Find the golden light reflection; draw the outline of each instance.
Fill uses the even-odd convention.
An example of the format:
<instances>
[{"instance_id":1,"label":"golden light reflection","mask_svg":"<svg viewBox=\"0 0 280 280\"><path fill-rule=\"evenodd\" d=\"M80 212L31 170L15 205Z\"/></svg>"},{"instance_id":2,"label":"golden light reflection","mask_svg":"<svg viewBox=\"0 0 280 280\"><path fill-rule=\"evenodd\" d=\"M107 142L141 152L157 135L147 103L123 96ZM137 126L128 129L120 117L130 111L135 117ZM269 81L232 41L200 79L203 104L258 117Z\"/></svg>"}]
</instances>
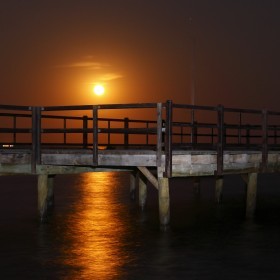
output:
<instances>
[{"instance_id":1,"label":"golden light reflection","mask_svg":"<svg viewBox=\"0 0 280 280\"><path fill-rule=\"evenodd\" d=\"M79 205L79 209L75 209L75 221L70 223L74 226L71 229L71 245L68 249L67 255L71 255L72 257L67 264L73 267L79 266L78 279L115 279L116 275L120 276L122 273L122 268L128 260L128 254L122 250L125 231L124 221L120 218L125 207L119 202L118 202L114 193L118 188L114 185L117 181L116 176L120 176L115 173L103 172L105 173L93 173L81 174L79 184L82 189L82 200Z\"/></svg>"}]
</instances>

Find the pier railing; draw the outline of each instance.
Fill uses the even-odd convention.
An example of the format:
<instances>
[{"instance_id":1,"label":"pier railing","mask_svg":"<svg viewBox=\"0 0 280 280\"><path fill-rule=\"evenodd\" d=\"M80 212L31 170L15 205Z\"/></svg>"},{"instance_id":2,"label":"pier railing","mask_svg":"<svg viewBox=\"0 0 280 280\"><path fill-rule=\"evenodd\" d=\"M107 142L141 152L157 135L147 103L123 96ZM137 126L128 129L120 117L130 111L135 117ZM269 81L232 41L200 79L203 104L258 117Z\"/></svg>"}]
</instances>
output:
<instances>
[{"instance_id":1,"label":"pier railing","mask_svg":"<svg viewBox=\"0 0 280 280\"><path fill-rule=\"evenodd\" d=\"M262 167L264 171L267 165L268 151L273 150L280 150L279 134L280 126L280 112L265 110L260 110L229 108L225 108L221 105L215 106L198 106L183 104L173 104L171 100L165 103L108 104L107 105L61 106L36 107L0 105L0 144L2 149L26 149L32 153L32 163L33 167L41 163L41 154L43 149L69 149L90 150L93 154L93 166L98 166L98 154L100 149L123 149L152 150L156 151L159 165L161 164L161 155L165 154L165 176L172 177L172 153L177 150L187 150L196 151L208 150L217 152L217 174L223 174L223 156L225 150L253 150L262 152Z\"/></svg>"}]
</instances>

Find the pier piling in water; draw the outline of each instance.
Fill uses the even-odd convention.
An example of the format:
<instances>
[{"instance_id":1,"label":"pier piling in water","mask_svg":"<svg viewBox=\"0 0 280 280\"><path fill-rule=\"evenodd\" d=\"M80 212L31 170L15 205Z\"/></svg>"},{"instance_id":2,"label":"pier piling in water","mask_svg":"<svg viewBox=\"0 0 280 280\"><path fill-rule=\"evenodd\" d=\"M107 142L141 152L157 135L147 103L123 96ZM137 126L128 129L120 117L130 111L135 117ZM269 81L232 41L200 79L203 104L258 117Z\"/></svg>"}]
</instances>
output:
<instances>
[{"instance_id":1,"label":"pier piling in water","mask_svg":"<svg viewBox=\"0 0 280 280\"><path fill-rule=\"evenodd\" d=\"M218 204L221 203L222 199L223 186L224 182L223 176L218 176L216 177L215 186L215 199Z\"/></svg>"},{"instance_id":2,"label":"pier piling in water","mask_svg":"<svg viewBox=\"0 0 280 280\"><path fill-rule=\"evenodd\" d=\"M46 218L47 212L47 210L51 208L53 206L54 202L54 176L49 176L46 174L41 174L39 175L38 176L38 187L37 185L38 191L38 212L40 220L42 221Z\"/></svg>"},{"instance_id":3,"label":"pier piling in water","mask_svg":"<svg viewBox=\"0 0 280 280\"><path fill-rule=\"evenodd\" d=\"M158 195L159 201L159 211L160 223L162 226L166 226L169 224L170 218L170 206L169 187L169 179L167 178L160 178L158 179L159 183Z\"/></svg>"},{"instance_id":4,"label":"pier piling in water","mask_svg":"<svg viewBox=\"0 0 280 280\"><path fill-rule=\"evenodd\" d=\"M199 198L200 194L200 177L194 177L193 180L194 192L195 196Z\"/></svg>"},{"instance_id":5,"label":"pier piling in water","mask_svg":"<svg viewBox=\"0 0 280 280\"><path fill-rule=\"evenodd\" d=\"M254 216L255 211L256 207L257 189L257 179L258 173L249 173L248 176L247 192L246 209L246 217L250 219L251 218Z\"/></svg>"},{"instance_id":6,"label":"pier piling in water","mask_svg":"<svg viewBox=\"0 0 280 280\"><path fill-rule=\"evenodd\" d=\"M134 172L130 172L130 196L131 200L135 200L136 184L136 179L137 181L136 174Z\"/></svg>"},{"instance_id":7,"label":"pier piling in water","mask_svg":"<svg viewBox=\"0 0 280 280\"><path fill-rule=\"evenodd\" d=\"M147 183L143 177L143 175L141 174L139 174L139 201L139 205L143 211L144 208L146 203L147 193Z\"/></svg>"}]
</instances>

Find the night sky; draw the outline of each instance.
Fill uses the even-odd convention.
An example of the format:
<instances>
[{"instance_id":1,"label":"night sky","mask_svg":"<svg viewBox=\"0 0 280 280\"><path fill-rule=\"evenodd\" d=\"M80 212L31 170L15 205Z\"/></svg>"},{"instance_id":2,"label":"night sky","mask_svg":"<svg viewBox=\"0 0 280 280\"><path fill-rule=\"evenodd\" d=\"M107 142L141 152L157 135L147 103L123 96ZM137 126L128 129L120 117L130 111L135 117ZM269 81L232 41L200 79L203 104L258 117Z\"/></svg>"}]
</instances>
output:
<instances>
[{"instance_id":1,"label":"night sky","mask_svg":"<svg viewBox=\"0 0 280 280\"><path fill-rule=\"evenodd\" d=\"M212 105L223 104L228 107L257 108L267 108L279 111L280 91L279 65L280 61L280 0L143 0L46 0L1 0L0 7L1 60L0 67L1 104L32 105L68 105L141 102L163 102L170 99L178 103L191 103L192 81L195 81L195 104L204 105ZM106 94L101 97L94 96L91 89L95 83L105 84Z\"/></svg>"}]
</instances>

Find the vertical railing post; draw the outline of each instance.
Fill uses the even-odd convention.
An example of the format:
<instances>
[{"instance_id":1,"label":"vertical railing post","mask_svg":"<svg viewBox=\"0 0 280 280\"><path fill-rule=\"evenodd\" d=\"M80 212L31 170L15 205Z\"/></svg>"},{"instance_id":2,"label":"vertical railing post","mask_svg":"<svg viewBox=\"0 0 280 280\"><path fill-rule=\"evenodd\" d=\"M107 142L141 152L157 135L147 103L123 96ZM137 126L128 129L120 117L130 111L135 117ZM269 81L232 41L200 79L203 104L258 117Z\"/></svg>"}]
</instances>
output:
<instances>
[{"instance_id":1,"label":"vertical railing post","mask_svg":"<svg viewBox=\"0 0 280 280\"><path fill-rule=\"evenodd\" d=\"M217 153L217 175L220 176L223 174L223 160L224 142L224 108L222 105L218 105L217 109L218 119L218 134Z\"/></svg>"},{"instance_id":2,"label":"vertical railing post","mask_svg":"<svg viewBox=\"0 0 280 280\"><path fill-rule=\"evenodd\" d=\"M239 116L239 121L238 136L238 145L242 144L241 143L241 133L242 119L242 114L240 111Z\"/></svg>"},{"instance_id":3,"label":"vertical railing post","mask_svg":"<svg viewBox=\"0 0 280 280\"><path fill-rule=\"evenodd\" d=\"M166 125L165 144L165 177L169 178L172 177L172 127L173 109L173 105L171 100L168 100L166 103Z\"/></svg>"},{"instance_id":4,"label":"vertical railing post","mask_svg":"<svg viewBox=\"0 0 280 280\"><path fill-rule=\"evenodd\" d=\"M95 105L93 107L93 166L98 166L98 107L99 106Z\"/></svg>"},{"instance_id":5,"label":"vertical railing post","mask_svg":"<svg viewBox=\"0 0 280 280\"><path fill-rule=\"evenodd\" d=\"M32 107L32 150L31 169L32 173L36 174L36 168L37 164L41 164L41 108L39 107Z\"/></svg>"},{"instance_id":6,"label":"vertical railing post","mask_svg":"<svg viewBox=\"0 0 280 280\"><path fill-rule=\"evenodd\" d=\"M89 116L85 115L83 117L83 148L87 148L88 144L88 131L87 133L88 125L88 117Z\"/></svg>"},{"instance_id":7,"label":"vertical railing post","mask_svg":"<svg viewBox=\"0 0 280 280\"><path fill-rule=\"evenodd\" d=\"M159 167L161 166L162 150L162 144L163 138L162 140L163 133L165 129L163 126L162 115L162 103L157 103L157 167Z\"/></svg>"},{"instance_id":8,"label":"vertical railing post","mask_svg":"<svg viewBox=\"0 0 280 280\"><path fill-rule=\"evenodd\" d=\"M246 146L248 150L250 147L250 136L251 138L250 133L250 128L248 123L246 126Z\"/></svg>"},{"instance_id":9,"label":"vertical railing post","mask_svg":"<svg viewBox=\"0 0 280 280\"><path fill-rule=\"evenodd\" d=\"M124 130L125 128L124 135L124 144L125 148L128 148L129 140L129 135L128 131L129 127L129 118L125 117L127 118L124 118Z\"/></svg>"},{"instance_id":10,"label":"vertical railing post","mask_svg":"<svg viewBox=\"0 0 280 280\"><path fill-rule=\"evenodd\" d=\"M265 171L267 167L268 153L268 133L267 116L267 111L268 110L264 109L262 111L262 158L261 169L263 173Z\"/></svg>"},{"instance_id":11,"label":"vertical railing post","mask_svg":"<svg viewBox=\"0 0 280 280\"><path fill-rule=\"evenodd\" d=\"M107 143L110 147L111 141L111 135L110 130L111 126L111 122L109 119L107 122L108 133L107 138Z\"/></svg>"},{"instance_id":12,"label":"vertical railing post","mask_svg":"<svg viewBox=\"0 0 280 280\"><path fill-rule=\"evenodd\" d=\"M13 116L13 131L14 129L13 138L13 143L15 146L16 142L16 132L15 132L17 124L16 120L16 116Z\"/></svg>"},{"instance_id":13,"label":"vertical railing post","mask_svg":"<svg viewBox=\"0 0 280 280\"><path fill-rule=\"evenodd\" d=\"M66 145L67 141L67 136L66 132L67 124L66 118L63 118L63 123L64 131L63 135L64 145Z\"/></svg>"},{"instance_id":14,"label":"vertical railing post","mask_svg":"<svg viewBox=\"0 0 280 280\"><path fill-rule=\"evenodd\" d=\"M194 109L192 109L191 112L191 144L193 148L194 140L194 134L195 136L194 126L195 118L194 113Z\"/></svg>"},{"instance_id":15,"label":"vertical railing post","mask_svg":"<svg viewBox=\"0 0 280 280\"><path fill-rule=\"evenodd\" d=\"M150 144L149 143L149 134L147 131L146 136L146 145ZM149 123L147 120L146 124L146 128L148 132L149 127Z\"/></svg>"}]
</instances>

